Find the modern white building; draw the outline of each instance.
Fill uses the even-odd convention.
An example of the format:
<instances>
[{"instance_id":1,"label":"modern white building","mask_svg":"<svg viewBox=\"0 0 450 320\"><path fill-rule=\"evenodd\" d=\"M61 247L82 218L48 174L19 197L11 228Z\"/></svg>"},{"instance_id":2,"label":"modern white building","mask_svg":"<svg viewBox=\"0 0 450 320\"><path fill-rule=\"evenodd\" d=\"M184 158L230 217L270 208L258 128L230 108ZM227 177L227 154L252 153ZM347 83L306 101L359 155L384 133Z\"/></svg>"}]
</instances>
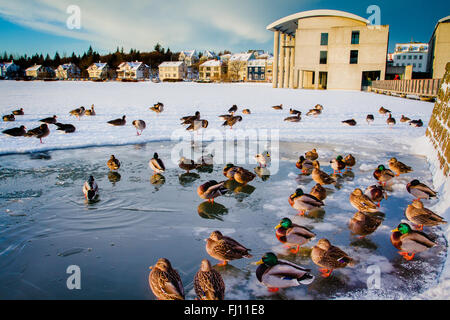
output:
<instances>
[{"instance_id":1,"label":"modern white building","mask_svg":"<svg viewBox=\"0 0 450 320\"><path fill-rule=\"evenodd\" d=\"M413 72L427 72L428 50L428 43L423 43L413 42L411 43L402 43L396 44L395 51L392 55L393 62L393 66L404 66L413 65Z\"/></svg>"}]
</instances>

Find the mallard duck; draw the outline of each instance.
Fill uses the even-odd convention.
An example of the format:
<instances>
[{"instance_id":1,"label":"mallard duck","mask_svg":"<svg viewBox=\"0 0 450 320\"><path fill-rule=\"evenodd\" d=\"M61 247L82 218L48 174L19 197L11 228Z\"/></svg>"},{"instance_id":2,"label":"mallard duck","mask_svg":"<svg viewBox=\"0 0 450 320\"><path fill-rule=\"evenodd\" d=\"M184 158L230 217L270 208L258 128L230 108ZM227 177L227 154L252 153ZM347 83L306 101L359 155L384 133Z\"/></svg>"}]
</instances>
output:
<instances>
[{"instance_id":1,"label":"mallard duck","mask_svg":"<svg viewBox=\"0 0 450 320\"><path fill-rule=\"evenodd\" d=\"M305 158L312 161L317 160L319 156L317 151L315 148L313 149L312 150L305 153Z\"/></svg>"},{"instance_id":2,"label":"mallard duck","mask_svg":"<svg viewBox=\"0 0 450 320\"><path fill-rule=\"evenodd\" d=\"M321 272L323 277L329 277L334 269L343 268L347 266L352 266L355 264L354 260L338 247L334 246L326 239L320 239L316 245L312 248L311 257L313 262L320 267L323 267L319 271Z\"/></svg>"},{"instance_id":3,"label":"mallard duck","mask_svg":"<svg viewBox=\"0 0 450 320\"><path fill-rule=\"evenodd\" d=\"M91 109L89 109L85 110L85 115L88 116L95 116L96 114L94 107L94 104L92 104Z\"/></svg>"},{"instance_id":4,"label":"mallard duck","mask_svg":"<svg viewBox=\"0 0 450 320\"><path fill-rule=\"evenodd\" d=\"M183 285L180 277L177 271L173 269L171 264L169 260L164 258L160 258L154 266L150 267L151 271L148 279L151 290L158 300L184 300L185 297Z\"/></svg>"},{"instance_id":5,"label":"mallard duck","mask_svg":"<svg viewBox=\"0 0 450 320\"><path fill-rule=\"evenodd\" d=\"M352 233L362 238L375 232L377 228L381 225L382 219L369 214L358 211L350 220L348 226Z\"/></svg>"},{"instance_id":6,"label":"mallard duck","mask_svg":"<svg viewBox=\"0 0 450 320\"><path fill-rule=\"evenodd\" d=\"M8 122L10 122L15 121L15 117L14 114L9 114L11 115L4 115L3 117L3 121Z\"/></svg>"},{"instance_id":7,"label":"mallard duck","mask_svg":"<svg viewBox=\"0 0 450 320\"><path fill-rule=\"evenodd\" d=\"M244 257L246 258L250 258L253 256L248 252L252 250L247 248L235 240L229 237L225 236L224 237L220 231L213 231L210 235L206 240L206 250L209 255L215 259L223 261L219 266L223 266L227 265L228 261L240 259Z\"/></svg>"},{"instance_id":8,"label":"mallard duck","mask_svg":"<svg viewBox=\"0 0 450 320\"><path fill-rule=\"evenodd\" d=\"M92 175L91 175L87 181L83 184L83 189L82 189L86 199L89 200L94 200L98 195L98 186Z\"/></svg>"},{"instance_id":9,"label":"mallard duck","mask_svg":"<svg viewBox=\"0 0 450 320\"><path fill-rule=\"evenodd\" d=\"M422 232L412 230L412 229L409 225L405 223L401 223L396 229L391 231L391 243L399 250L399 254L403 256L406 260L410 261L414 258L415 254L420 253L429 249L435 246L436 244L429 236Z\"/></svg>"},{"instance_id":10,"label":"mallard duck","mask_svg":"<svg viewBox=\"0 0 450 320\"><path fill-rule=\"evenodd\" d=\"M59 122L55 123L55 126L57 126L57 129L55 130L62 131L65 133L72 133L76 131L76 127L75 126L71 124L69 124L57 123Z\"/></svg>"},{"instance_id":11,"label":"mallard duck","mask_svg":"<svg viewBox=\"0 0 450 320\"><path fill-rule=\"evenodd\" d=\"M153 171L155 173L163 173L165 170L165 166L163 162L159 157L158 153L155 152L153 157L149 162L149 166Z\"/></svg>"},{"instance_id":12,"label":"mallard duck","mask_svg":"<svg viewBox=\"0 0 450 320\"><path fill-rule=\"evenodd\" d=\"M315 278L310 272L311 270L302 267L286 260L278 259L274 253L269 252L264 255L260 261L255 264L259 265L256 271L256 278L267 287L269 292L275 292L279 291L279 288L285 288L298 286L301 284L307 285L313 282Z\"/></svg>"},{"instance_id":13,"label":"mallard duck","mask_svg":"<svg viewBox=\"0 0 450 320\"><path fill-rule=\"evenodd\" d=\"M300 156L298 161L296 163L296 167L301 170L302 170L302 173L306 174L310 170L314 168L313 161L307 159L306 160L304 156Z\"/></svg>"},{"instance_id":14,"label":"mallard duck","mask_svg":"<svg viewBox=\"0 0 450 320\"><path fill-rule=\"evenodd\" d=\"M160 102L157 103L153 105L154 106L149 108L149 109L157 113L162 113L164 109L164 104Z\"/></svg>"},{"instance_id":15,"label":"mallard duck","mask_svg":"<svg viewBox=\"0 0 450 320\"><path fill-rule=\"evenodd\" d=\"M200 198L205 199L206 199L210 202L214 202L214 198L224 195L228 190L225 186L224 188L224 182L219 183L215 180L211 180L201 185L197 188L197 192Z\"/></svg>"},{"instance_id":16,"label":"mallard duck","mask_svg":"<svg viewBox=\"0 0 450 320\"><path fill-rule=\"evenodd\" d=\"M317 198L318 199L322 201L326 199L327 195L327 192L325 188L323 187L318 183L314 186L313 186L310 192L310 194Z\"/></svg>"},{"instance_id":17,"label":"mallard duck","mask_svg":"<svg viewBox=\"0 0 450 320\"><path fill-rule=\"evenodd\" d=\"M271 107L275 110L283 110L283 104L278 105L273 106Z\"/></svg>"},{"instance_id":18,"label":"mallard duck","mask_svg":"<svg viewBox=\"0 0 450 320\"><path fill-rule=\"evenodd\" d=\"M125 126L126 124L126 117L125 115L121 118L120 118L106 122L110 125L115 126Z\"/></svg>"},{"instance_id":19,"label":"mallard duck","mask_svg":"<svg viewBox=\"0 0 450 320\"><path fill-rule=\"evenodd\" d=\"M407 208L405 212L405 216L406 216L408 220L416 225L422 230L424 226L428 227L432 227L441 224L446 224L447 222L440 216L436 214L432 211L424 207L423 203L419 200L415 199Z\"/></svg>"},{"instance_id":20,"label":"mallard duck","mask_svg":"<svg viewBox=\"0 0 450 320\"><path fill-rule=\"evenodd\" d=\"M137 134L138 136L142 134L143 130L146 128L146 124L145 121L141 120L134 120L132 123L135 128L136 128ZM139 130L141 131L139 134Z\"/></svg>"},{"instance_id":21,"label":"mallard duck","mask_svg":"<svg viewBox=\"0 0 450 320\"><path fill-rule=\"evenodd\" d=\"M194 278L194 289L199 300L224 300L225 294L225 284L222 277L219 272L212 268L212 267L208 259L203 259L200 268L196 274Z\"/></svg>"},{"instance_id":22,"label":"mallard duck","mask_svg":"<svg viewBox=\"0 0 450 320\"><path fill-rule=\"evenodd\" d=\"M315 182L320 184L323 185L327 185L332 184L336 182L336 180L320 169L320 165L318 161L316 159L313 163L314 168L312 172L312 178Z\"/></svg>"},{"instance_id":23,"label":"mallard duck","mask_svg":"<svg viewBox=\"0 0 450 320\"><path fill-rule=\"evenodd\" d=\"M318 110L323 111L324 108L323 107L321 104L316 104L318 105L315 105L314 109Z\"/></svg>"},{"instance_id":24,"label":"mallard duck","mask_svg":"<svg viewBox=\"0 0 450 320\"><path fill-rule=\"evenodd\" d=\"M356 126L357 124L356 120L352 119L348 119L350 120L346 120L342 121L343 124L349 126Z\"/></svg>"},{"instance_id":25,"label":"mallard duck","mask_svg":"<svg viewBox=\"0 0 450 320\"><path fill-rule=\"evenodd\" d=\"M271 162L271 157L269 152L267 151L262 152L264 153L258 154L255 157L255 158L259 165L259 167L267 167Z\"/></svg>"},{"instance_id":26,"label":"mallard duck","mask_svg":"<svg viewBox=\"0 0 450 320\"><path fill-rule=\"evenodd\" d=\"M220 114L219 119L223 121L227 121L232 118L233 118L233 115L229 114L224 114L226 115L221 115Z\"/></svg>"},{"instance_id":27,"label":"mallard duck","mask_svg":"<svg viewBox=\"0 0 450 320\"><path fill-rule=\"evenodd\" d=\"M196 131L202 128L207 128L209 123L208 122L207 120L195 120L185 129L188 131Z\"/></svg>"},{"instance_id":28,"label":"mallard duck","mask_svg":"<svg viewBox=\"0 0 450 320\"><path fill-rule=\"evenodd\" d=\"M228 178L229 179L234 179L234 176L238 168L232 164L228 164L223 168L223 172L224 176Z\"/></svg>"},{"instance_id":29,"label":"mallard duck","mask_svg":"<svg viewBox=\"0 0 450 320\"><path fill-rule=\"evenodd\" d=\"M39 120L39 122L41 122L49 124L55 124L57 121L57 116L55 115L52 116L54 117L50 117Z\"/></svg>"},{"instance_id":30,"label":"mallard duck","mask_svg":"<svg viewBox=\"0 0 450 320\"><path fill-rule=\"evenodd\" d=\"M374 115L372 114L368 114L366 118L366 120L369 125L373 122L374 122Z\"/></svg>"},{"instance_id":31,"label":"mallard duck","mask_svg":"<svg viewBox=\"0 0 450 320\"><path fill-rule=\"evenodd\" d=\"M12 114L15 115L24 115L24 110L25 109L21 108L20 109L12 111Z\"/></svg>"},{"instance_id":32,"label":"mallard duck","mask_svg":"<svg viewBox=\"0 0 450 320\"><path fill-rule=\"evenodd\" d=\"M233 105L228 111L230 114L234 116L234 113L236 113L238 109L237 105Z\"/></svg>"},{"instance_id":33,"label":"mallard duck","mask_svg":"<svg viewBox=\"0 0 450 320\"><path fill-rule=\"evenodd\" d=\"M330 161L331 166L333 169L333 174L336 174L336 172L341 173L342 173L341 170L343 170L346 166L345 162L343 161L343 157L340 155Z\"/></svg>"},{"instance_id":34,"label":"mallard duck","mask_svg":"<svg viewBox=\"0 0 450 320\"><path fill-rule=\"evenodd\" d=\"M241 122L243 118L241 117L243 116L232 116L232 117L225 121L222 125L223 126L230 126L230 129L232 129L232 128L237 122Z\"/></svg>"},{"instance_id":35,"label":"mallard duck","mask_svg":"<svg viewBox=\"0 0 450 320\"><path fill-rule=\"evenodd\" d=\"M50 134L50 131L47 124L43 123L45 124L41 124L40 126L33 129L27 131L26 136L29 137L33 137L33 136L39 139L40 139L40 143L44 143L42 141L42 139Z\"/></svg>"},{"instance_id":36,"label":"mallard duck","mask_svg":"<svg viewBox=\"0 0 450 320\"><path fill-rule=\"evenodd\" d=\"M70 115L72 116L72 115L77 117L79 120L84 114L85 116L85 111L86 111L83 105L82 107L75 109L69 112Z\"/></svg>"},{"instance_id":37,"label":"mallard duck","mask_svg":"<svg viewBox=\"0 0 450 320\"><path fill-rule=\"evenodd\" d=\"M400 121L400 122L405 123L406 122L410 122L411 120L411 119L403 115L402 114Z\"/></svg>"},{"instance_id":38,"label":"mallard duck","mask_svg":"<svg viewBox=\"0 0 450 320\"><path fill-rule=\"evenodd\" d=\"M317 109L311 109L305 114L308 116L313 116L315 117L319 116L322 112L321 110Z\"/></svg>"},{"instance_id":39,"label":"mallard duck","mask_svg":"<svg viewBox=\"0 0 450 320\"><path fill-rule=\"evenodd\" d=\"M200 120L200 112L196 110L195 115L191 116L187 116L180 118L181 123L182 125L186 125L191 124L193 121L198 120L196 121Z\"/></svg>"},{"instance_id":40,"label":"mallard duck","mask_svg":"<svg viewBox=\"0 0 450 320\"><path fill-rule=\"evenodd\" d=\"M415 179L408 183L406 187L407 191L418 199L429 199L435 197L436 197L437 193L427 186L419 181L419 180Z\"/></svg>"},{"instance_id":41,"label":"mallard duck","mask_svg":"<svg viewBox=\"0 0 450 320\"><path fill-rule=\"evenodd\" d=\"M385 107L380 107L379 112L380 114L384 115L388 113L391 113L391 111L387 109L383 108Z\"/></svg>"},{"instance_id":42,"label":"mallard duck","mask_svg":"<svg viewBox=\"0 0 450 320\"><path fill-rule=\"evenodd\" d=\"M387 120L386 119L386 123L387 123L389 127L393 127L396 123L395 117L394 119L391 114L390 112L389 115L389 116Z\"/></svg>"},{"instance_id":43,"label":"mallard duck","mask_svg":"<svg viewBox=\"0 0 450 320\"><path fill-rule=\"evenodd\" d=\"M192 160L190 159L186 159L185 157L181 157L178 165L180 166L178 167L184 170L187 171L188 174L190 170L191 171L197 168L198 165Z\"/></svg>"},{"instance_id":44,"label":"mallard duck","mask_svg":"<svg viewBox=\"0 0 450 320\"><path fill-rule=\"evenodd\" d=\"M374 171L373 175L375 179L379 181L379 183L384 185L393 178L395 177L395 175L393 171L389 169L386 169L384 165L379 165L377 169Z\"/></svg>"},{"instance_id":45,"label":"mallard duck","mask_svg":"<svg viewBox=\"0 0 450 320\"><path fill-rule=\"evenodd\" d=\"M409 125L415 127L422 127L423 125L423 123L421 119L417 120L413 120L409 122Z\"/></svg>"},{"instance_id":46,"label":"mallard duck","mask_svg":"<svg viewBox=\"0 0 450 320\"><path fill-rule=\"evenodd\" d=\"M349 200L352 206L356 209L361 212L378 212L378 208L376 204L367 196L363 193L361 189L357 188L350 195Z\"/></svg>"},{"instance_id":47,"label":"mallard duck","mask_svg":"<svg viewBox=\"0 0 450 320\"><path fill-rule=\"evenodd\" d=\"M300 114L301 116L302 112L294 109L290 108L290 114L294 114L295 115Z\"/></svg>"},{"instance_id":48,"label":"mallard duck","mask_svg":"<svg viewBox=\"0 0 450 320\"><path fill-rule=\"evenodd\" d=\"M390 159L388 163L390 170L391 170L398 176L401 174L405 174L413 171L411 167L408 166L403 163L398 161L398 160L394 157Z\"/></svg>"},{"instance_id":49,"label":"mallard duck","mask_svg":"<svg viewBox=\"0 0 450 320\"><path fill-rule=\"evenodd\" d=\"M290 122L300 122L301 120L301 115L302 114L298 113L294 116L287 117L283 120L285 121Z\"/></svg>"},{"instance_id":50,"label":"mallard duck","mask_svg":"<svg viewBox=\"0 0 450 320\"><path fill-rule=\"evenodd\" d=\"M1 132L4 134L15 137L24 136L26 133L26 127L22 125L22 126L9 129L7 129Z\"/></svg>"},{"instance_id":51,"label":"mallard duck","mask_svg":"<svg viewBox=\"0 0 450 320\"><path fill-rule=\"evenodd\" d=\"M304 215L307 211L318 208L324 206L324 203L320 200L314 196L310 194L304 194L302 189L298 188L289 198L288 200L290 205L295 209L299 211L299 215Z\"/></svg>"},{"instance_id":52,"label":"mallard duck","mask_svg":"<svg viewBox=\"0 0 450 320\"><path fill-rule=\"evenodd\" d=\"M112 154L110 158L107 162L107 165L110 170L118 170L120 167L120 161L113 155Z\"/></svg>"},{"instance_id":53,"label":"mallard duck","mask_svg":"<svg viewBox=\"0 0 450 320\"><path fill-rule=\"evenodd\" d=\"M241 112L244 114L248 114L247 115L251 114L251 113L250 109L245 109Z\"/></svg>"},{"instance_id":54,"label":"mallard duck","mask_svg":"<svg viewBox=\"0 0 450 320\"><path fill-rule=\"evenodd\" d=\"M344 158L345 168L347 170L351 170L354 165L356 164L356 159L351 155L353 154L349 154Z\"/></svg>"},{"instance_id":55,"label":"mallard duck","mask_svg":"<svg viewBox=\"0 0 450 320\"><path fill-rule=\"evenodd\" d=\"M239 166L234 174L234 180L239 183L244 185L252 181L256 176L255 174Z\"/></svg>"},{"instance_id":56,"label":"mallard duck","mask_svg":"<svg viewBox=\"0 0 450 320\"><path fill-rule=\"evenodd\" d=\"M377 202L377 207L380 207L380 203L382 199L387 199L388 197L386 192L382 186L374 185L370 185L372 186L367 187L365 191L365 195L371 200L374 202Z\"/></svg>"},{"instance_id":57,"label":"mallard duck","mask_svg":"<svg viewBox=\"0 0 450 320\"><path fill-rule=\"evenodd\" d=\"M297 254L299 251L299 247L307 243L317 235L307 228L293 223L289 218L283 218L280 222L275 228L276 232L276 236L279 241L285 245L289 247L296 247L296 249L292 249L290 253Z\"/></svg>"},{"instance_id":58,"label":"mallard duck","mask_svg":"<svg viewBox=\"0 0 450 320\"><path fill-rule=\"evenodd\" d=\"M212 166L214 163L214 155L210 154L208 154L203 156L202 156L198 159L197 163L201 166Z\"/></svg>"}]
</instances>

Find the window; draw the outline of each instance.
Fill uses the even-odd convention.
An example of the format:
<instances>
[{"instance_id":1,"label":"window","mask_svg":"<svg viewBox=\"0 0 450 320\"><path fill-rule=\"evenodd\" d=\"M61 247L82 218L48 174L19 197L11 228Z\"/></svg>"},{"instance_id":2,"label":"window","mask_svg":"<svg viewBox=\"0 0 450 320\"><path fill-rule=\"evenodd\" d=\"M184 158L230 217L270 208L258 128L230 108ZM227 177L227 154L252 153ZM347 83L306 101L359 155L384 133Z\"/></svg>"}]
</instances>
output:
<instances>
[{"instance_id":1,"label":"window","mask_svg":"<svg viewBox=\"0 0 450 320\"><path fill-rule=\"evenodd\" d=\"M419 60L422 60L423 58L423 56L421 54L419 57Z\"/></svg>"},{"instance_id":2,"label":"window","mask_svg":"<svg viewBox=\"0 0 450 320\"><path fill-rule=\"evenodd\" d=\"M419 64L419 68L422 68L422 64L420 62Z\"/></svg>"},{"instance_id":3,"label":"window","mask_svg":"<svg viewBox=\"0 0 450 320\"><path fill-rule=\"evenodd\" d=\"M359 44L359 41L360 31L352 31L351 45L352 44Z\"/></svg>"},{"instance_id":4,"label":"window","mask_svg":"<svg viewBox=\"0 0 450 320\"><path fill-rule=\"evenodd\" d=\"M408 60L411 60L412 59L411 55L408 55Z\"/></svg>"},{"instance_id":5,"label":"window","mask_svg":"<svg viewBox=\"0 0 450 320\"><path fill-rule=\"evenodd\" d=\"M327 64L327 51L320 51L320 64Z\"/></svg>"},{"instance_id":6,"label":"window","mask_svg":"<svg viewBox=\"0 0 450 320\"><path fill-rule=\"evenodd\" d=\"M321 45L328 45L328 33L321 33Z\"/></svg>"},{"instance_id":7,"label":"window","mask_svg":"<svg viewBox=\"0 0 450 320\"><path fill-rule=\"evenodd\" d=\"M416 68L416 63L415 64L414 62L413 67Z\"/></svg>"},{"instance_id":8,"label":"window","mask_svg":"<svg viewBox=\"0 0 450 320\"><path fill-rule=\"evenodd\" d=\"M414 59L415 60L417 60L417 56L415 54Z\"/></svg>"},{"instance_id":9,"label":"window","mask_svg":"<svg viewBox=\"0 0 450 320\"><path fill-rule=\"evenodd\" d=\"M358 62L358 50L351 50L350 53L350 64L357 64Z\"/></svg>"}]
</instances>

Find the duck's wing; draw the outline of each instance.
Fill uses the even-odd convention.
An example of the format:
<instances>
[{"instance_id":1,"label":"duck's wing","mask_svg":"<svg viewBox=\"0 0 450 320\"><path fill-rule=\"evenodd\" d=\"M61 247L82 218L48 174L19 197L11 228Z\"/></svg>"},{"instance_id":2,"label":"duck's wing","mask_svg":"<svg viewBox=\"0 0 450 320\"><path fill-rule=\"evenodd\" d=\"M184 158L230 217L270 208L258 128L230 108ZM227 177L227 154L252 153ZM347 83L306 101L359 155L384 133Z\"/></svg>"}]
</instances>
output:
<instances>
[{"instance_id":1,"label":"duck's wing","mask_svg":"<svg viewBox=\"0 0 450 320\"><path fill-rule=\"evenodd\" d=\"M401 238L402 246L401 245L402 250L409 252L413 252L416 251L420 252L432 247L436 245L434 241L429 238L429 236L422 232L414 231L400 237Z\"/></svg>"},{"instance_id":2,"label":"duck's wing","mask_svg":"<svg viewBox=\"0 0 450 320\"><path fill-rule=\"evenodd\" d=\"M416 187L415 185L414 188L423 192L431 196L432 197L434 197L438 194L430 188L424 184L423 183L419 183Z\"/></svg>"},{"instance_id":3,"label":"duck's wing","mask_svg":"<svg viewBox=\"0 0 450 320\"><path fill-rule=\"evenodd\" d=\"M312 231L305 227L297 225L294 224L292 228L288 229L286 236L289 241L293 241L294 243L299 242L303 239L306 238L306 239L310 239L316 236L316 234L312 232Z\"/></svg>"},{"instance_id":4,"label":"duck's wing","mask_svg":"<svg viewBox=\"0 0 450 320\"><path fill-rule=\"evenodd\" d=\"M223 246L226 250L226 255L230 255L235 258L241 258L242 256L251 257L251 255L247 252L252 250L248 249L244 246L235 240L229 237L223 235L223 239L219 241L222 242Z\"/></svg>"},{"instance_id":5,"label":"duck's wing","mask_svg":"<svg viewBox=\"0 0 450 320\"><path fill-rule=\"evenodd\" d=\"M298 199L304 203L306 203L313 206L322 206L325 204L320 200L318 199L314 196L309 194L305 194L303 195L296 199Z\"/></svg>"}]
</instances>

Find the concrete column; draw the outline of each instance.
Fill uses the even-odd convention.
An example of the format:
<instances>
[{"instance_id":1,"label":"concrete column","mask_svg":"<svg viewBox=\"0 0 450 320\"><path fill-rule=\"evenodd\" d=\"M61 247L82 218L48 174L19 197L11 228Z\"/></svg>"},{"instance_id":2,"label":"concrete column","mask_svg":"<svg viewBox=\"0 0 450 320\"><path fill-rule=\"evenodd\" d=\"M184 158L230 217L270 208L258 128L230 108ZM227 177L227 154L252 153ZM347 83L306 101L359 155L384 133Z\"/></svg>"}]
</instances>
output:
<instances>
[{"instance_id":1,"label":"concrete column","mask_svg":"<svg viewBox=\"0 0 450 320\"><path fill-rule=\"evenodd\" d=\"M292 46L290 56L290 63L289 82L289 88L294 88L294 81L295 73L294 69L295 59L295 38L291 36L291 40L290 45Z\"/></svg>"},{"instance_id":2,"label":"concrete column","mask_svg":"<svg viewBox=\"0 0 450 320\"><path fill-rule=\"evenodd\" d=\"M280 36L280 32L275 30L274 35L274 57L272 73L272 80L273 88L277 88L278 86L278 68L279 62Z\"/></svg>"},{"instance_id":3,"label":"concrete column","mask_svg":"<svg viewBox=\"0 0 450 320\"><path fill-rule=\"evenodd\" d=\"M286 49L285 64L284 83L284 88L288 88L289 87L289 83L290 69L291 68L290 64L290 60L291 48L289 47L291 42L291 38L290 36L286 36L286 40L285 47L286 45L285 51Z\"/></svg>"},{"instance_id":4,"label":"concrete column","mask_svg":"<svg viewBox=\"0 0 450 320\"><path fill-rule=\"evenodd\" d=\"M314 89L316 89L316 91L319 87L319 70L316 70L314 74Z\"/></svg>"},{"instance_id":5,"label":"concrete column","mask_svg":"<svg viewBox=\"0 0 450 320\"><path fill-rule=\"evenodd\" d=\"M278 86L279 88L283 88L284 86L284 79L285 59L285 48L284 48L286 41L286 34L282 34L281 39L281 45L280 52L281 50L280 57L279 73L278 82Z\"/></svg>"}]
</instances>

